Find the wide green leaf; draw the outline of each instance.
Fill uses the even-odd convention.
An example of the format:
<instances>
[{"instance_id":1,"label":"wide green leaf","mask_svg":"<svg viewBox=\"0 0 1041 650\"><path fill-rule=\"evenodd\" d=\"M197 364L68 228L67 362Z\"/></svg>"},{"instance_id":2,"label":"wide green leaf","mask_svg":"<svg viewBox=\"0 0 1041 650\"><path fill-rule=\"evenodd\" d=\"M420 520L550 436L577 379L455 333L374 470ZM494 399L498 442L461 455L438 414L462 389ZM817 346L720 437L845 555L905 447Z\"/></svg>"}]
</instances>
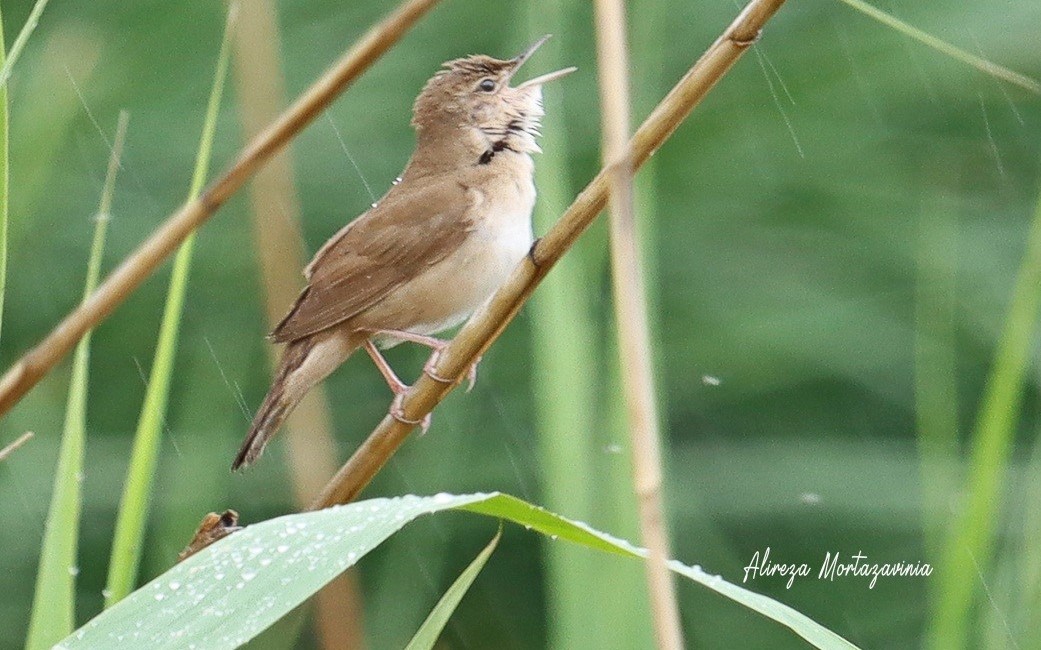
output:
<instances>
[{"instance_id":1,"label":"wide green leaf","mask_svg":"<svg viewBox=\"0 0 1041 650\"><path fill-rule=\"evenodd\" d=\"M508 520L547 535L616 554L642 558L644 550L506 494L410 496L365 501L316 512L288 515L249 526L192 556L133 593L61 642L58 648L112 648L116 647L181 648L236 648L257 635L411 521L422 515L448 510L464 510ZM794 609L691 566L672 561L670 569L784 625L819 648L849 649L855 646Z\"/></svg>"}]
</instances>

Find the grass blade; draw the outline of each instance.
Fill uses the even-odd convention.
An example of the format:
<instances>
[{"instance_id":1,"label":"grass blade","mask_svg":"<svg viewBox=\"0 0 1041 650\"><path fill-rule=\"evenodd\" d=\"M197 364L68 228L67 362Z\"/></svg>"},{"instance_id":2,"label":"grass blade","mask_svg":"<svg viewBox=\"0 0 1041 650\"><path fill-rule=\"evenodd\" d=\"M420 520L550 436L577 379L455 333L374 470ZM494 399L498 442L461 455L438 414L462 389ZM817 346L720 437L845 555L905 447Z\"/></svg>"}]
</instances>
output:
<instances>
[{"instance_id":1,"label":"grass blade","mask_svg":"<svg viewBox=\"0 0 1041 650\"><path fill-rule=\"evenodd\" d=\"M547 277L540 291L533 297L531 311L532 386L538 430L539 452L544 503L553 510L568 512L587 521L603 521L593 516L602 476L597 470L595 444L598 407L596 378L602 374L591 370L601 365L598 341L603 340L602 326L593 315L601 293L587 255L578 250L562 259L556 272ZM573 547L548 543L543 546L547 564L545 582L548 601L548 644L552 647L575 647L583 641L596 645L597 634L611 637L613 621L601 616L607 602L616 600L603 592L591 595L586 586L600 577L595 559ZM565 122L567 118L561 86L550 85L544 89L546 120L542 140L543 151L536 164L536 183L539 195L534 214L535 232L544 232L566 208L573 193L568 176L569 146ZM575 3L530 4L526 10L532 40L546 33L568 34ZM559 69L568 65L561 53L563 39L557 37L541 46L539 56L546 69Z\"/></svg>"},{"instance_id":2,"label":"grass blade","mask_svg":"<svg viewBox=\"0 0 1041 650\"><path fill-rule=\"evenodd\" d=\"M179 329L194 241L194 233L182 244L176 256L153 363L135 437L125 486L117 519L105 597L106 608L129 594L136 580L142 549L148 507L170 387ZM193 201L201 191L207 176L213 141L230 51L230 36L235 10L234 5L229 13L207 110L188 200Z\"/></svg>"},{"instance_id":3,"label":"grass blade","mask_svg":"<svg viewBox=\"0 0 1041 650\"><path fill-rule=\"evenodd\" d=\"M840 0L840 1L885 25L949 57L962 62L986 74L1023 88L1035 94L1041 95L1041 82L967 52L935 37L884 12L861 0Z\"/></svg>"},{"instance_id":4,"label":"grass blade","mask_svg":"<svg viewBox=\"0 0 1041 650\"><path fill-rule=\"evenodd\" d=\"M256 524L225 538L170 569L62 641L58 649L113 647L170 647L171 639L176 639L176 647L203 647L213 650L237 648L264 630L414 519L427 514L457 509L511 521L546 535L624 557L644 557L647 551L508 495L495 493L456 496L447 494L369 500L323 510L285 516ZM672 561L668 565L675 572L785 626L818 648L848 650L857 647L786 605L693 567Z\"/></svg>"},{"instance_id":5,"label":"grass blade","mask_svg":"<svg viewBox=\"0 0 1041 650\"><path fill-rule=\"evenodd\" d=\"M1015 547L1017 553L1009 553L1006 559L1012 579L1008 593L1012 594L1012 606L1009 613L1020 648L1041 648L1041 631L1036 623L1037 612L1041 611L1041 548L1036 542L1041 536L1041 436L1036 436L1033 445L1033 449L1023 484L1023 497L1018 517L1013 517L1010 522L1011 537L1019 543ZM992 617L999 618L1003 612L996 612ZM1003 636L1002 641L1009 643Z\"/></svg>"},{"instance_id":6,"label":"grass blade","mask_svg":"<svg viewBox=\"0 0 1041 650\"><path fill-rule=\"evenodd\" d=\"M0 67L0 87L6 88L6 83L10 77L11 71L28 39L37 26L39 19L49 0L37 0L26 21L15 40L10 50L5 59Z\"/></svg>"},{"instance_id":7,"label":"grass blade","mask_svg":"<svg viewBox=\"0 0 1041 650\"><path fill-rule=\"evenodd\" d=\"M9 127L8 120L9 116L6 85L1 85L0 90L0 328L3 322L3 309L5 300L7 261L8 235L9 181ZM0 68L6 67L8 59L5 54L2 18L0 18Z\"/></svg>"},{"instance_id":8,"label":"grass blade","mask_svg":"<svg viewBox=\"0 0 1041 650\"><path fill-rule=\"evenodd\" d=\"M63 431L51 502L45 526L26 648L32 650L49 648L74 629L75 596L75 577L77 573L77 549L81 503L81 481L84 459L90 339L89 333L78 343L74 358ZM114 187L127 125L127 113L122 112L120 118L96 221L85 284L84 299L92 292L98 281Z\"/></svg>"},{"instance_id":9,"label":"grass blade","mask_svg":"<svg viewBox=\"0 0 1041 650\"><path fill-rule=\"evenodd\" d=\"M929 647L944 650L970 646L969 618L981 573L988 570L994 551L1002 501L1001 492L1022 404L1024 384L1031 352L1035 343L1039 310L1041 306L1041 200L1039 200L1023 258L1017 275L1012 297L978 414L964 492L966 497L961 513L951 529L939 567L938 592L929 638Z\"/></svg>"},{"instance_id":10,"label":"grass blade","mask_svg":"<svg viewBox=\"0 0 1041 650\"><path fill-rule=\"evenodd\" d=\"M959 477L954 471L954 461L958 456L958 373L956 341L956 291L958 236L957 216L946 196L923 203L919 223L916 276L915 319L915 357L914 386L916 429L919 452L925 545L930 558L941 555L948 526L950 496L957 488Z\"/></svg>"},{"instance_id":11,"label":"grass blade","mask_svg":"<svg viewBox=\"0 0 1041 650\"><path fill-rule=\"evenodd\" d=\"M449 619L475 579L480 572L495 549L501 537L501 524L499 530L489 543L453 583L436 605L422 625L406 647L406 650L429 650L433 648Z\"/></svg>"}]
</instances>

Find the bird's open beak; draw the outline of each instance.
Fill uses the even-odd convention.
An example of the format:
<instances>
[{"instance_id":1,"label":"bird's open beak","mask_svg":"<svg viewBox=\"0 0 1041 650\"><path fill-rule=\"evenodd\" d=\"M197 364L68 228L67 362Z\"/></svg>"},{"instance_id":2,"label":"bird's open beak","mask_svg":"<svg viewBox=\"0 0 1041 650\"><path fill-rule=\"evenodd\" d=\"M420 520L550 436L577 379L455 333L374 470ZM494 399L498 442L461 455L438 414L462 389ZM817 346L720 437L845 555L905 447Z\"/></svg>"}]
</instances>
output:
<instances>
[{"instance_id":1,"label":"bird's open beak","mask_svg":"<svg viewBox=\"0 0 1041 650\"><path fill-rule=\"evenodd\" d=\"M542 75L533 79L528 80L515 87L518 89L541 85L553 80L560 78L578 69L574 67L570 67ZM511 76L534 54L536 50L550 38L550 35L545 35L537 41L524 52L515 58Z\"/></svg>"}]
</instances>

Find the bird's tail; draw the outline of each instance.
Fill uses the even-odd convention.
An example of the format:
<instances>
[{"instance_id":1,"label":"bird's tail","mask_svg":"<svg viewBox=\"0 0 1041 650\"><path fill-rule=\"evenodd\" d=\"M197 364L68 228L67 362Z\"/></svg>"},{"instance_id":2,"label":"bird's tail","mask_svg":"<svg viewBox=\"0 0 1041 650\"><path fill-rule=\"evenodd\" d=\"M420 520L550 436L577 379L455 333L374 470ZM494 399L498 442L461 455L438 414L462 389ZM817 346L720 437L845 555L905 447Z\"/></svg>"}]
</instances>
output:
<instances>
[{"instance_id":1,"label":"bird's tail","mask_svg":"<svg viewBox=\"0 0 1041 650\"><path fill-rule=\"evenodd\" d=\"M232 471L249 466L260 457L268 441L277 431L306 392L306 390L291 390L294 376L302 367L307 360L313 346L309 337L288 344L284 351L276 374L269 390L253 420L249 431L232 465Z\"/></svg>"}]
</instances>

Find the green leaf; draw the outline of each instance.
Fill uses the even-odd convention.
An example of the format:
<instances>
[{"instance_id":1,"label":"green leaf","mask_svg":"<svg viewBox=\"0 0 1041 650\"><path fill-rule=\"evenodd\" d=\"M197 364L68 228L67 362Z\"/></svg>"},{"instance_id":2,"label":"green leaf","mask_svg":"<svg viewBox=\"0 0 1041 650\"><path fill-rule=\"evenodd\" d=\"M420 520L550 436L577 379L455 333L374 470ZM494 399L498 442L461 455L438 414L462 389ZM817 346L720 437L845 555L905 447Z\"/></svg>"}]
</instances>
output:
<instances>
[{"instance_id":1,"label":"green leaf","mask_svg":"<svg viewBox=\"0 0 1041 650\"><path fill-rule=\"evenodd\" d=\"M126 596L134 586L140 562L148 508L170 388L179 330L195 236L191 234L184 242L176 255L152 368L135 436L127 478L118 514L106 590L106 608ZM235 6L229 12L199 146L188 201L194 200L200 193L208 173L213 141L230 51L230 40Z\"/></svg>"},{"instance_id":2,"label":"green leaf","mask_svg":"<svg viewBox=\"0 0 1041 650\"><path fill-rule=\"evenodd\" d=\"M120 647L233 649L253 638L414 519L422 515L448 510L465 510L512 521L551 536L622 556L643 557L644 550L508 495L493 493L456 496L442 493L431 497L406 496L390 499L376 499L319 511L285 516L249 526L207 548L174 567L106 611L60 643L58 648L111 648ZM672 561L670 569L784 625L821 649L849 649L855 646L786 605L747 590L701 570Z\"/></svg>"},{"instance_id":3,"label":"green leaf","mask_svg":"<svg viewBox=\"0 0 1041 650\"><path fill-rule=\"evenodd\" d=\"M9 180L9 115L7 90L5 85L0 88L0 326L2 326L6 287L8 236ZM2 19L0 19L0 68L6 65L5 48L3 34Z\"/></svg>"},{"instance_id":4,"label":"green leaf","mask_svg":"<svg viewBox=\"0 0 1041 650\"><path fill-rule=\"evenodd\" d=\"M89 331L78 344L75 352L58 463L55 472L53 493L45 526L26 649L48 648L72 631L75 625L75 577L78 573L77 548L81 507L81 481L84 459L89 359L91 337ZM109 162L108 171L96 219L84 290L84 300L92 293L98 281L114 187L127 125L127 114L120 114L116 137Z\"/></svg>"},{"instance_id":5,"label":"green leaf","mask_svg":"<svg viewBox=\"0 0 1041 650\"><path fill-rule=\"evenodd\" d=\"M1002 512L1002 493L1020 415L1031 354L1035 348L1041 304L1041 198L1039 198L1011 298L978 414L964 489L965 496L963 509L950 529L937 581L938 589L929 641L931 647L940 650L968 647L972 638L969 623L973 599L980 594L981 572L988 571L998 542L996 533Z\"/></svg>"},{"instance_id":6,"label":"green leaf","mask_svg":"<svg viewBox=\"0 0 1041 650\"><path fill-rule=\"evenodd\" d=\"M436 605L407 646L405 650L429 650L433 647L452 614L484 566L499 542L502 529L500 524L499 530L489 543L453 583Z\"/></svg>"},{"instance_id":7,"label":"green leaf","mask_svg":"<svg viewBox=\"0 0 1041 650\"><path fill-rule=\"evenodd\" d=\"M600 445L596 444L601 410L598 397L606 391L598 384L603 373L591 370L602 366L602 341L608 338L596 308L603 299L599 276L603 266L581 247L563 258L541 285L528 307L531 321L531 385L536 418L542 502L548 507L587 520L601 522L624 518L617 511L628 508L635 513L634 501L605 499L606 507L599 509L598 496L603 494L603 484L618 484L631 493L629 475L607 478L603 467L598 467ZM611 607L618 600L604 590L590 594L585 585L595 579L613 580L617 571L579 549L555 544L545 546L548 646L572 648L581 640L592 646L623 638L623 631L649 629L648 619L634 621L641 608L630 607L624 616L612 616ZM567 208L575 192L568 172L573 146L567 135L568 120L563 87L550 85L544 89L545 123L535 175L539 196L533 215L535 232L545 232ZM571 2L518 4L531 42L544 34L570 34L587 16L577 16L584 3ZM539 64L551 70L568 66L561 37L546 42L539 50Z\"/></svg>"}]
</instances>

